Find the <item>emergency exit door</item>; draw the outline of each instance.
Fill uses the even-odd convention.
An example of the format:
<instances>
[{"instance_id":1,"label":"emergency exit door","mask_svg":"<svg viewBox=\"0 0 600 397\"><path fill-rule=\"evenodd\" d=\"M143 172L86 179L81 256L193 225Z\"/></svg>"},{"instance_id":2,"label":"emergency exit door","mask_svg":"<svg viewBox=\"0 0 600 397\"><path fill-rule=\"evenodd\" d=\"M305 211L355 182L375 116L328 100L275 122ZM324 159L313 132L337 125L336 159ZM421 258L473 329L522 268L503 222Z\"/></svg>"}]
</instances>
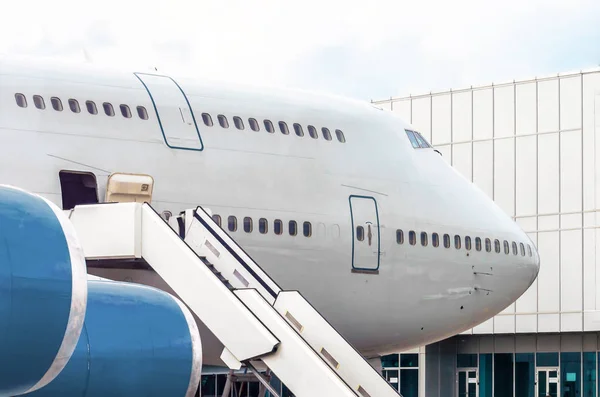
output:
<instances>
[{"instance_id":1,"label":"emergency exit door","mask_svg":"<svg viewBox=\"0 0 600 397\"><path fill-rule=\"evenodd\" d=\"M193 111L184 92L175 80L167 76L141 73L135 73L146 89L152 102L163 137L167 146L174 149L195 150L199 151L203 149L203 145Z\"/></svg>"},{"instance_id":2,"label":"emergency exit door","mask_svg":"<svg viewBox=\"0 0 600 397\"><path fill-rule=\"evenodd\" d=\"M377 203L373 197L352 195L349 199L352 225L352 270L374 272L378 270L380 261L380 230Z\"/></svg>"}]
</instances>

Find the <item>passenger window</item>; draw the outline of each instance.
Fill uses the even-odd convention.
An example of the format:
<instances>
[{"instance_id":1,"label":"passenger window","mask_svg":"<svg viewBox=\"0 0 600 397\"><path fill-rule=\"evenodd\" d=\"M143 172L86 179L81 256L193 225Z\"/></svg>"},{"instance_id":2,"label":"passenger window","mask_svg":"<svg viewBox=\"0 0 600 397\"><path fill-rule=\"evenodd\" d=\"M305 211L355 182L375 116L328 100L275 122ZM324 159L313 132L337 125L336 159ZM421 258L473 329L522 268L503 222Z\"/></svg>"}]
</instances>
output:
<instances>
[{"instance_id":1,"label":"passenger window","mask_svg":"<svg viewBox=\"0 0 600 397\"><path fill-rule=\"evenodd\" d=\"M454 244L456 249L460 249L461 247L461 237L459 235L455 235L454 238Z\"/></svg>"},{"instance_id":2,"label":"passenger window","mask_svg":"<svg viewBox=\"0 0 600 397\"><path fill-rule=\"evenodd\" d=\"M54 110L58 111L62 111L63 109L62 101L57 97L51 97L51 103Z\"/></svg>"},{"instance_id":3,"label":"passenger window","mask_svg":"<svg viewBox=\"0 0 600 397\"><path fill-rule=\"evenodd\" d=\"M248 123L249 121L250 128L254 131L258 131L260 130L259 125L256 119L252 118L249 118Z\"/></svg>"},{"instance_id":4,"label":"passenger window","mask_svg":"<svg viewBox=\"0 0 600 397\"><path fill-rule=\"evenodd\" d=\"M237 218L234 216L229 216L228 219L228 230L232 232L235 232L237 229Z\"/></svg>"},{"instance_id":5,"label":"passenger window","mask_svg":"<svg viewBox=\"0 0 600 397\"><path fill-rule=\"evenodd\" d=\"M529 244L527 245L528 251L528 256L531 257L532 257L532 250L530 245Z\"/></svg>"},{"instance_id":6,"label":"passenger window","mask_svg":"<svg viewBox=\"0 0 600 397\"><path fill-rule=\"evenodd\" d=\"M400 245L404 243L404 235L402 230L398 229L397 228L396 235L396 240L397 244L401 244Z\"/></svg>"},{"instance_id":7,"label":"passenger window","mask_svg":"<svg viewBox=\"0 0 600 397\"><path fill-rule=\"evenodd\" d=\"M508 241L504 240L504 251L506 255L508 255L510 250L509 248L509 244Z\"/></svg>"},{"instance_id":8,"label":"passenger window","mask_svg":"<svg viewBox=\"0 0 600 397\"><path fill-rule=\"evenodd\" d=\"M276 219L274 222L274 233L277 235L281 235L283 232L283 224L281 220L280 219Z\"/></svg>"},{"instance_id":9,"label":"passenger window","mask_svg":"<svg viewBox=\"0 0 600 397\"><path fill-rule=\"evenodd\" d=\"M112 104L106 102L104 103L103 104L103 108L107 116L111 116L111 117L115 115L114 109L112 105Z\"/></svg>"},{"instance_id":10,"label":"passenger window","mask_svg":"<svg viewBox=\"0 0 600 397\"><path fill-rule=\"evenodd\" d=\"M296 236L297 234L297 225L296 221L289 221L289 225L288 230L289 228L289 234L292 236Z\"/></svg>"},{"instance_id":11,"label":"passenger window","mask_svg":"<svg viewBox=\"0 0 600 397\"><path fill-rule=\"evenodd\" d=\"M472 246L471 236L466 236L465 239L465 246L466 250L471 250Z\"/></svg>"},{"instance_id":12,"label":"passenger window","mask_svg":"<svg viewBox=\"0 0 600 397\"><path fill-rule=\"evenodd\" d=\"M518 250L516 242L513 241L512 243L513 255L518 255Z\"/></svg>"},{"instance_id":13,"label":"passenger window","mask_svg":"<svg viewBox=\"0 0 600 397\"><path fill-rule=\"evenodd\" d=\"M25 95L21 93L16 93L15 95L15 99L18 106L22 108L26 108L27 106L27 101Z\"/></svg>"},{"instance_id":14,"label":"passenger window","mask_svg":"<svg viewBox=\"0 0 600 397\"><path fill-rule=\"evenodd\" d=\"M303 233L305 237L311 237L312 233L312 224L309 222L304 222L303 225Z\"/></svg>"},{"instance_id":15,"label":"passenger window","mask_svg":"<svg viewBox=\"0 0 600 397\"><path fill-rule=\"evenodd\" d=\"M251 233L253 229L253 225L252 218L248 217L245 217L243 222L244 230L247 233Z\"/></svg>"},{"instance_id":16,"label":"passenger window","mask_svg":"<svg viewBox=\"0 0 600 397\"><path fill-rule=\"evenodd\" d=\"M410 141L413 148L420 148L420 146L413 132L414 131L406 130L405 131Z\"/></svg>"},{"instance_id":17,"label":"passenger window","mask_svg":"<svg viewBox=\"0 0 600 397\"><path fill-rule=\"evenodd\" d=\"M359 241L363 241L364 239L364 230L363 226L357 226L356 229L356 239Z\"/></svg>"},{"instance_id":18,"label":"passenger window","mask_svg":"<svg viewBox=\"0 0 600 397\"><path fill-rule=\"evenodd\" d=\"M275 132L274 127L271 121L269 120L264 120L265 129L270 133L274 133Z\"/></svg>"},{"instance_id":19,"label":"passenger window","mask_svg":"<svg viewBox=\"0 0 600 397\"><path fill-rule=\"evenodd\" d=\"M288 127L286 123L282 121L279 122L279 127L282 134L287 135L289 135L289 132Z\"/></svg>"},{"instance_id":20,"label":"passenger window","mask_svg":"<svg viewBox=\"0 0 600 397\"><path fill-rule=\"evenodd\" d=\"M428 236L426 232L421 232L421 242L422 246L427 246L428 244Z\"/></svg>"},{"instance_id":21,"label":"passenger window","mask_svg":"<svg viewBox=\"0 0 600 397\"><path fill-rule=\"evenodd\" d=\"M409 244L414 246L416 243L416 233L414 231L410 231L409 234Z\"/></svg>"},{"instance_id":22,"label":"passenger window","mask_svg":"<svg viewBox=\"0 0 600 397\"><path fill-rule=\"evenodd\" d=\"M330 132L328 128L323 127L322 129L322 133L325 140L330 141L332 140L332 137Z\"/></svg>"},{"instance_id":23,"label":"passenger window","mask_svg":"<svg viewBox=\"0 0 600 397\"><path fill-rule=\"evenodd\" d=\"M70 108L73 113L80 113L81 110L78 101L74 99L70 99L68 100L69 106Z\"/></svg>"},{"instance_id":24,"label":"passenger window","mask_svg":"<svg viewBox=\"0 0 600 397\"><path fill-rule=\"evenodd\" d=\"M267 219L263 218L260 218L259 221L259 232L262 234L266 234L268 231L268 223Z\"/></svg>"},{"instance_id":25,"label":"passenger window","mask_svg":"<svg viewBox=\"0 0 600 397\"><path fill-rule=\"evenodd\" d=\"M137 106L137 109L138 117L143 120L148 120L149 117L147 111L145 107L141 106Z\"/></svg>"},{"instance_id":26,"label":"passenger window","mask_svg":"<svg viewBox=\"0 0 600 397\"><path fill-rule=\"evenodd\" d=\"M242 130L244 129L244 125L242 120L240 117L236 116L233 119L235 127L240 130Z\"/></svg>"},{"instance_id":27,"label":"passenger window","mask_svg":"<svg viewBox=\"0 0 600 397\"><path fill-rule=\"evenodd\" d=\"M525 247L523 243L520 243L520 248L521 256L525 256Z\"/></svg>"},{"instance_id":28,"label":"passenger window","mask_svg":"<svg viewBox=\"0 0 600 397\"><path fill-rule=\"evenodd\" d=\"M303 137L304 135L304 133L301 125L297 123L294 123L293 127L294 127L295 132L298 137Z\"/></svg>"},{"instance_id":29,"label":"passenger window","mask_svg":"<svg viewBox=\"0 0 600 397\"><path fill-rule=\"evenodd\" d=\"M131 110L130 110L129 106L125 104L121 104L120 106L120 110L123 117L126 118L131 118L132 116Z\"/></svg>"},{"instance_id":30,"label":"passenger window","mask_svg":"<svg viewBox=\"0 0 600 397\"><path fill-rule=\"evenodd\" d=\"M479 251L483 250L482 249L482 242L480 238L478 237L476 237L475 242L476 246L476 250Z\"/></svg>"},{"instance_id":31,"label":"passenger window","mask_svg":"<svg viewBox=\"0 0 600 397\"><path fill-rule=\"evenodd\" d=\"M212 117L207 113L202 113L202 119L205 125L210 127L214 126L213 125Z\"/></svg>"},{"instance_id":32,"label":"passenger window","mask_svg":"<svg viewBox=\"0 0 600 397\"><path fill-rule=\"evenodd\" d=\"M336 129L336 135L339 142L344 143L346 142L345 137L342 131L338 129Z\"/></svg>"},{"instance_id":33,"label":"passenger window","mask_svg":"<svg viewBox=\"0 0 600 397\"><path fill-rule=\"evenodd\" d=\"M438 233L433 233L432 236L432 244L434 247L438 247L439 245L439 237Z\"/></svg>"},{"instance_id":34,"label":"passenger window","mask_svg":"<svg viewBox=\"0 0 600 397\"><path fill-rule=\"evenodd\" d=\"M45 109L45 103L43 98L39 95L34 95L33 98L35 107L39 109Z\"/></svg>"},{"instance_id":35,"label":"passenger window","mask_svg":"<svg viewBox=\"0 0 600 397\"><path fill-rule=\"evenodd\" d=\"M448 234L444 234L443 239L444 237L444 247L446 248L450 248L450 236Z\"/></svg>"},{"instance_id":36,"label":"passenger window","mask_svg":"<svg viewBox=\"0 0 600 397\"><path fill-rule=\"evenodd\" d=\"M221 216L216 214L213 214L212 217L213 221L220 227L221 227Z\"/></svg>"},{"instance_id":37,"label":"passenger window","mask_svg":"<svg viewBox=\"0 0 600 397\"><path fill-rule=\"evenodd\" d=\"M501 249L500 241L497 239L495 239L494 243L495 247L495 251L496 253L500 253Z\"/></svg>"},{"instance_id":38,"label":"passenger window","mask_svg":"<svg viewBox=\"0 0 600 397\"><path fill-rule=\"evenodd\" d=\"M227 118L223 115L218 115L218 119L219 123L222 128L229 128L229 126Z\"/></svg>"},{"instance_id":39,"label":"passenger window","mask_svg":"<svg viewBox=\"0 0 600 397\"><path fill-rule=\"evenodd\" d=\"M95 115L98 113L96 105L93 101L86 101L86 107L89 113L90 114Z\"/></svg>"},{"instance_id":40,"label":"passenger window","mask_svg":"<svg viewBox=\"0 0 600 397\"><path fill-rule=\"evenodd\" d=\"M311 138L316 139L318 138L318 133L315 127L311 125L310 125L306 128L308 128L308 131Z\"/></svg>"},{"instance_id":41,"label":"passenger window","mask_svg":"<svg viewBox=\"0 0 600 397\"><path fill-rule=\"evenodd\" d=\"M486 250L487 252L491 252L491 240L488 238L486 238L485 241Z\"/></svg>"}]
</instances>

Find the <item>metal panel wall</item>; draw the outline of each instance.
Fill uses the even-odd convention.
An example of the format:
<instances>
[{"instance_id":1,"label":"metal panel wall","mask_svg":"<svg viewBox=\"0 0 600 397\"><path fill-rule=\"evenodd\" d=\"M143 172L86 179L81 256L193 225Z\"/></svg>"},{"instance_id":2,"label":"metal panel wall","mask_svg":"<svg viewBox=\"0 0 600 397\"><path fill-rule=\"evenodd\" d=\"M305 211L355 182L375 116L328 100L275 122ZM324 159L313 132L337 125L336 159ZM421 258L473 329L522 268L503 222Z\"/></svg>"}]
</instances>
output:
<instances>
[{"instance_id":1,"label":"metal panel wall","mask_svg":"<svg viewBox=\"0 0 600 397\"><path fill-rule=\"evenodd\" d=\"M597 251L600 245L597 216L600 206L600 162L596 158L600 148L600 98L600 70L437 93L377 102L400 114L422 132L455 168L487 194L525 230L539 249L542 263L538 279L519 300L494 318L464 333L511 333L599 331L600 327L600 276Z\"/></svg>"}]
</instances>

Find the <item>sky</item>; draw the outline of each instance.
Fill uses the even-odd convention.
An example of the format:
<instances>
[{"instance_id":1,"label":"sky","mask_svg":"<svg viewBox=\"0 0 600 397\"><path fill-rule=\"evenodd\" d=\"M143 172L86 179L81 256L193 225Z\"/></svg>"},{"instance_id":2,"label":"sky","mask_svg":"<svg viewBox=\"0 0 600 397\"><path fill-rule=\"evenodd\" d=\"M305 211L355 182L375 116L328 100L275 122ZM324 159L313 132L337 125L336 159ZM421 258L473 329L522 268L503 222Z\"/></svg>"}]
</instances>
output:
<instances>
[{"instance_id":1,"label":"sky","mask_svg":"<svg viewBox=\"0 0 600 397\"><path fill-rule=\"evenodd\" d=\"M92 2L77 0L27 1L12 2L0 14L0 54L40 57L142 70L156 69L164 74L304 89L342 95L364 100L374 100L559 73L600 66L600 0L419 0L415 1L395 0L271 0L160 0L105 0Z\"/></svg>"}]
</instances>

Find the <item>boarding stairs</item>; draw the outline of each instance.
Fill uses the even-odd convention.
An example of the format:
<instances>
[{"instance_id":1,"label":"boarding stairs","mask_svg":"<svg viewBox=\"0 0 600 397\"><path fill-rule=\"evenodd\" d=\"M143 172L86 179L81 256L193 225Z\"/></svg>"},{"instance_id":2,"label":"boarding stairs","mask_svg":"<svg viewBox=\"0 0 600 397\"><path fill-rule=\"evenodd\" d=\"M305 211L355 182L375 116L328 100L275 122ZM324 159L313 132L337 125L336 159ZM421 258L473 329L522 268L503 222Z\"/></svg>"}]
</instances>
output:
<instances>
[{"instance_id":1,"label":"boarding stairs","mask_svg":"<svg viewBox=\"0 0 600 397\"><path fill-rule=\"evenodd\" d=\"M279 396L260 375L260 370L266 368L271 371L298 397L311 397L320 396L399 397L398 393L318 312L299 292L282 290L238 244L214 222L210 214L200 207L186 211L165 221L148 203L109 203L77 206L69 213L87 260L143 260L153 268L221 342L225 346L221 358L232 371L245 366L254 372L258 379L273 396Z\"/></svg>"}]
</instances>

